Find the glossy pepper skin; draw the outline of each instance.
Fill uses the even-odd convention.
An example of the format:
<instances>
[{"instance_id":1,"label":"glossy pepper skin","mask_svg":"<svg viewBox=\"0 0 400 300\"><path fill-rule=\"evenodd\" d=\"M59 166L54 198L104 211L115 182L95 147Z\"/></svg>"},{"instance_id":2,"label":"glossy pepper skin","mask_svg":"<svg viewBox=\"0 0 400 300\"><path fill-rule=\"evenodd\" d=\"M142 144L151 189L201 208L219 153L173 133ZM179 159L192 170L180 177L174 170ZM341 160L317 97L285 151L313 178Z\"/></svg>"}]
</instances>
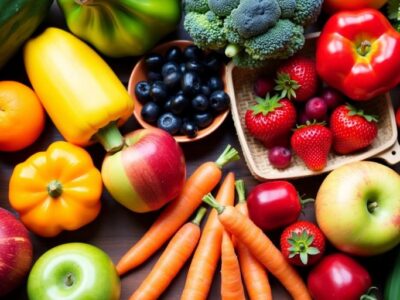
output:
<instances>
[{"instance_id":1,"label":"glossy pepper skin","mask_svg":"<svg viewBox=\"0 0 400 300\"><path fill-rule=\"evenodd\" d=\"M134 103L124 86L114 72L100 56L85 43L70 33L61 29L49 27L37 37L28 41L24 49L24 63L30 81L34 89L51 119L61 134L67 141L80 146L85 146L97 139L104 144L106 149L122 147L122 139L114 123L123 124L133 113ZM110 132L117 135L116 141L117 145L110 145L113 136Z\"/></svg>"},{"instance_id":2,"label":"glossy pepper skin","mask_svg":"<svg viewBox=\"0 0 400 300\"><path fill-rule=\"evenodd\" d=\"M46 152L38 152L34 154L25 161L16 166L11 176L9 186L9 200L12 207L19 213L21 220L27 228L36 234L45 237L54 237L63 230L75 230L93 221L99 213L101 208L100 198L102 191L101 173L96 169L90 156L84 149L64 141L52 142Z\"/></svg>"},{"instance_id":3,"label":"glossy pepper skin","mask_svg":"<svg viewBox=\"0 0 400 300\"><path fill-rule=\"evenodd\" d=\"M144 54L156 45L158 41L167 34L173 31L177 26L179 22L181 14L181 1L177 0L64 0L57 0L58 4L62 10L65 16L67 25L71 32L91 44L102 53L108 56L113 57L136 56Z\"/></svg>"},{"instance_id":4,"label":"glossy pepper skin","mask_svg":"<svg viewBox=\"0 0 400 300\"><path fill-rule=\"evenodd\" d=\"M317 43L316 56L317 71L321 78L329 85L341 91L351 99L360 101L369 100L378 95L386 92L400 83L400 34L395 31L383 14L374 9L363 9L355 11L343 11L332 16L327 22L322 31Z\"/></svg>"}]
</instances>

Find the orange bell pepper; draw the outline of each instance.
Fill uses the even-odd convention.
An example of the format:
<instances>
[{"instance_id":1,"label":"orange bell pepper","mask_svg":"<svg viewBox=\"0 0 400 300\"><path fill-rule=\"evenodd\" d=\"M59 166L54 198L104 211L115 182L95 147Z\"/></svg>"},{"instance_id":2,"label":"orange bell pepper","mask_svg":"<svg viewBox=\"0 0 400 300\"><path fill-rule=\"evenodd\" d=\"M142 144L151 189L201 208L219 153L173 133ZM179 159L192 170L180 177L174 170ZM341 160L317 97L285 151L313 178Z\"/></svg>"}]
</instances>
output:
<instances>
[{"instance_id":1,"label":"orange bell pepper","mask_svg":"<svg viewBox=\"0 0 400 300\"><path fill-rule=\"evenodd\" d=\"M54 237L63 230L75 230L93 221L100 212L101 206L102 181L100 172L95 168L91 156L83 149L70 143L62 141L58 141L51 144L46 152L38 152L16 166L11 176L9 184L9 200L12 207L19 213L21 220L27 228L36 234L45 237Z\"/></svg>"}]
</instances>

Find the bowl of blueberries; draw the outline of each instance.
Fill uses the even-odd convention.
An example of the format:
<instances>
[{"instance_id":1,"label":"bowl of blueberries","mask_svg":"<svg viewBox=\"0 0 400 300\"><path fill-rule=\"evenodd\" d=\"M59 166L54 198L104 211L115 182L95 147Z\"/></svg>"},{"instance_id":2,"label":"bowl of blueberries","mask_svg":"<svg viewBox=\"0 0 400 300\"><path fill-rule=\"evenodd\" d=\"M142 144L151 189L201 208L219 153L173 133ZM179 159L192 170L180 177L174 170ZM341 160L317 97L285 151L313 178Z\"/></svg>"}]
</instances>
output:
<instances>
[{"instance_id":1,"label":"bowl of blueberries","mask_svg":"<svg viewBox=\"0 0 400 300\"><path fill-rule=\"evenodd\" d=\"M177 142L188 142L198 140L210 134L220 126L228 115L230 106L230 99L225 90L225 57L217 52L205 52L188 40L175 40L159 45L138 61L131 74L128 85L128 91L135 101L134 116L143 128L157 127L167 131L174 137Z\"/></svg>"}]
</instances>

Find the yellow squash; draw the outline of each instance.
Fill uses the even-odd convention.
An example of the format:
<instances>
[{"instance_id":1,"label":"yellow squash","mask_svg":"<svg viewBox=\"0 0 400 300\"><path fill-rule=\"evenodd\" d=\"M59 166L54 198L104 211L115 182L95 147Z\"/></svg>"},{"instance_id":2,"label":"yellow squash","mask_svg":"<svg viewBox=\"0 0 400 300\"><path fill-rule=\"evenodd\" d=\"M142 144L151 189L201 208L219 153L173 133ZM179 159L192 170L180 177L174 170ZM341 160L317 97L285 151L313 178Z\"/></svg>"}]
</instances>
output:
<instances>
[{"instance_id":1,"label":"yellow squash","mask_svg":"<svg viewBox=\"0 0 400 300\"><path fill-rule=\"evenodd\" d=\"M95 51L82 41L70 33L61 29L51 27L46 29L43 33L27 42L24 49L24 62L29 79L34 89L51 119L63 137L68 141L77 145L85 146L96 140L101 142L107 151L119 149L122 145L122 139L116 126L125 122L132 115L134 104L126 89L114 72L107 64Z\"/></svg>"}]
</instances>

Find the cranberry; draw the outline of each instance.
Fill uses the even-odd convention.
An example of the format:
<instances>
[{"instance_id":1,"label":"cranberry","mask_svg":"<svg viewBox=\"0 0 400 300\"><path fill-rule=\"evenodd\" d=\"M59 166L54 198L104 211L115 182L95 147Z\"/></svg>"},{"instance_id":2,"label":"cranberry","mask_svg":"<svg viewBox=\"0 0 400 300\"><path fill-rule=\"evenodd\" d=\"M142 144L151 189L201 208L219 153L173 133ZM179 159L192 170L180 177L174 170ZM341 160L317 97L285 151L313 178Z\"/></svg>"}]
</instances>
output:
<instances>
[{"instance_id":1,"label":"cranberry","mask_svg":"<svg viewBox=\"0 0 400 300\"><path fill-rule=\"evenodd\" d=\"M309 120L315 120L320 121L324 120L327 113L328 108L327 104L322 98L318 97L316 97L309 99L306 103L305 108L305 112Z\"/></svg>"},{"instance_id":2,"label":"cranberry","mask_svg":"<svg viewBox=\"0 0 400 300\"><path fill-rule=\"evenodd\" d=\"M276 146L269 149L268 154L268 159L271 165L274 167L281 169L287 168L290 164L292 155L291 151L288 148L280 146Z\"/></svg>"},{"instance_id":3,"label":"cranberry","mask_svg":"<svg viewBox=\"0 0 400 300\"><path fill-rule=\"evenodd\" d=\"M328 108L328 109L332 110L344 102L344 98L342 94L338 91L330 87L326 87L322 90L321 97L324 101L325 101Z\"/></svg>"},{"instance_id":4,"label":"cranberry","mask_svg":"<svg viewBox=\"0 0 400 300\"><path fill-rule=\"evenodd\" d=\"M269 94L273 89L275 84L273 79L268 77L259 77L254 84L254 92L258 97L265 98L268 92Z\"/></svg>"}]
</instances>

